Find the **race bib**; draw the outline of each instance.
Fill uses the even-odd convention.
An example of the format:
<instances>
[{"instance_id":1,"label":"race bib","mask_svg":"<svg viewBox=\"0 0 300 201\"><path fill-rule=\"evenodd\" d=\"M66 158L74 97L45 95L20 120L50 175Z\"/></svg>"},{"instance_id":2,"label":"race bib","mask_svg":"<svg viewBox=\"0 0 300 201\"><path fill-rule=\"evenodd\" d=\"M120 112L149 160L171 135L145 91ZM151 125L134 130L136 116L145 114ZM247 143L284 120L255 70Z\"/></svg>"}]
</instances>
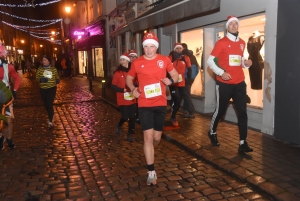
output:
<instances>
[{"instance_id":1,"label":"race bib","mask_svg":"<svg viewBox=\"0 0 300 201\"><path fill-rule=\"evenodd\" d=\"M150 98L162 95L162 91L161 88L160 83L154 83L156 84L146 85L144 88L145 97L148 98Z\"/></svg>"},{"instance_id":2,"label":"race bib","mask_svg":"<svg viewBox=\"0 0 300 201\"><path fill-rule=\"evenodd\" d=\"M45 77L51 79L52 77L52 71L46 70L44 70L43 75Z\"/></svg>"},{"instance_id":3,"label":"race bib","mask_svg":"<svg viewBox=\"0 0 300 201\"><path fill-rule=\"evenodd\" d=\"M182 76L183 75L179 74L178 83L183 81Z\"/></svg>"},{"instance_id":4,"label":"race bib","mask_svg":"<svg viewBox=\"0 0 300 201\"><path fill-rule=\"evenodd\" d=\"M133 100L134 98L132 93L130 92L125 92L124 95L124 99L127 100Z\"/></svg>"},{"instance_id":5,"label":"race bib","mask_svg":"<svg viewBox=\"0 0 300 201\"><path fill-rule=\"evenodd\" d=\"M240 55L229 55L229 66L240 66L241 64L242 59Z\"/></svg>"}]
</instances>

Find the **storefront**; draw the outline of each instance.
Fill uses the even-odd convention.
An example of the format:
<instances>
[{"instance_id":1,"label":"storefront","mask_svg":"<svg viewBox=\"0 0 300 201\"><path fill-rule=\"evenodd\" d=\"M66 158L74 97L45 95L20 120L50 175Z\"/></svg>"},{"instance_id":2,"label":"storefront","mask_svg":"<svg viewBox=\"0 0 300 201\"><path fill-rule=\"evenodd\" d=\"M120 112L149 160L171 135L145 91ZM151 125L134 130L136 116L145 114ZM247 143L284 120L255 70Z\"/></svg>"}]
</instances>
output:
<instances>
[{"instance_id":1,"label":"storefront","mask_svg":"<svg viewBox=\"0 0 300 201\"><path fill-rule=\"evenodd\" d=\"M275 88L274 79L275 71L277 8L277 1L263 0L246 1L230 0L226 1L194 0L188 1L179 1L171 5L160 5L162 8L154 8L150 10L143 15L129 23L130 30L127 30L125 34L134 35L137 51L142 51L141 42L142 34L144 30L152 30L156 32L160 41L159 52L164 55L168 55L172 49L175 42L180 42L188 44L188 50L192 50L199 64L199 72L192 86L191 91L193 102L197 112L204 113L212 113L215 109L216 104L215 85L215 76L208 66L206 62L214 46L215 42L226 34L225 25L227 16L231 15L235 15L240 19L239 35L247 44L244 54L244 58L253 57L255 51L258 59L256 66L249 71L249 69L244 69L247 87L247 93L251 100L247 107L249 127L260 130L264 133L273 135L274 131L274 106ZM231 122L237 122L236 114L232 105L230 104L224 119ZM121 46L117 47L117 52L122 51ZM130 40L126 40L125 46L130 44ZM121 38L121 34L115 37Z\"/></svg>"},{"instance_id":2,"label":"storefront","mask_svg":"<svg viewBox=\"0 0 300 201\"><path fill-rule=\"evenodd\" d=\"M87 32L87 37L81 39L77 41L76 46L75 57L77 69L76 68L77 73L82 75L87 74L91 77L105 78L105 68L104 68L106 60L105 59L105 36L102 27L104 27L104 22L101 21L100 23L91 26L85 29L86 34ZM97 31L98 28L101 31Z\"/></svg>"}]
</instances>

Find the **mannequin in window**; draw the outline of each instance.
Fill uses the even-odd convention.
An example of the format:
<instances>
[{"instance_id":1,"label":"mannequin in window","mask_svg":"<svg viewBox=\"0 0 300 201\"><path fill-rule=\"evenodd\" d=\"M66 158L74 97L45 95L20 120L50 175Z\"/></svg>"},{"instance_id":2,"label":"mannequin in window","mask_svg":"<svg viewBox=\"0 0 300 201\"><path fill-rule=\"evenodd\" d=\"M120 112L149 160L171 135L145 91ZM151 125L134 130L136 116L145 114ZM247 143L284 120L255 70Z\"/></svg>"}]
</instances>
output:
<instances>
[{"instance_id":1,"label":"mannequin in window","mask_svg":"<svg viewBox=\"0 0 300 201\"><path fill-rule=\"evenodd\" d=\"M249 73L251 85L252 90L253 89L258 90L262 89L262 71L264 67L264 62L262 57L260 53L260 51L264 43L264 36L257 30L253 32L253 36L249 37L249 39L247 45L247 49L249 54L249 58L247 58L252 60L252 65L249 69Z\"/></svg>"}]
</instances>

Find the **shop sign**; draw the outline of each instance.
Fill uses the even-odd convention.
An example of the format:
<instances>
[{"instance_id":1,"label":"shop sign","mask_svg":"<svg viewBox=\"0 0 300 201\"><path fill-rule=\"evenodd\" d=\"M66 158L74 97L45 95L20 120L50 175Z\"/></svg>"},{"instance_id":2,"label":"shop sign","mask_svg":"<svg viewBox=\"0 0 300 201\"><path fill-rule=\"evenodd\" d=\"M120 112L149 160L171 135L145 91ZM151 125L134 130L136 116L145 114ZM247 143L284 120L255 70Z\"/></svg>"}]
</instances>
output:
<instances>
[{"instance_id":1,"label":"shop sign","mask_svg":"<svg viewBox=\"0 0 300 201\"><path fill-rule=\"evenodd\" d=\"M138 3L137 6L137 17L138 17L150 9L152 8L148 7L149 3L152 3L152 0L150 0L150 2L146 0L144 0L143 3Z\"/></svg>"},{"instance_id":2,"label":"shop sign","mask_svg":"<svg viewBox=\"0 0 300 201\"><path fill-rule=\"evenodd\" d=\"M77 30L73 32L73 35L77 36L81 36L85 35L85 31Z\"/></svg>"},{"instance_id":3,"label":"shop sign","mask_svg":"<svg viewBox=\"0 0 300 201\"><path fill-rule=\"evenodd\" d=\"M125 16L126 22L128 23L135 19L136 17L136 13L134 9L130 9L124 14Z\"/></svg>"}]
</instances>

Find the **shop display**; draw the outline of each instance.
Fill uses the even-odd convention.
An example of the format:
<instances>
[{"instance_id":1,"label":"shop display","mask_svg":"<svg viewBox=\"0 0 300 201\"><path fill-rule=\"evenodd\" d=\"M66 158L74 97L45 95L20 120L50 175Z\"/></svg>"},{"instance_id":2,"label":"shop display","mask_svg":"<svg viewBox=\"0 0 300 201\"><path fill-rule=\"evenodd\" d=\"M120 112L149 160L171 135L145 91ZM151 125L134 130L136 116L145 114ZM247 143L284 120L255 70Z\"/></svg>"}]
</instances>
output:
<instances>
[{"instance_id":1,"label":"shop display","mask_svg":"<svg viewBox=\"0 0 300 201\"><path fill-rule=\"evenodd\" d=\"M259 31L255 31L253 34L253 36L249 37L248 43L247 44L247 48L249 55L249 59L251 59L253 64L252 65L249 69L249 73L251 85L251 89L258 90L262 89L262 82L263 78L262 77L263 73L264 63L263 59L260 53L260 51L264 43L264 37Z\"/></svg>"}]
</instances>

